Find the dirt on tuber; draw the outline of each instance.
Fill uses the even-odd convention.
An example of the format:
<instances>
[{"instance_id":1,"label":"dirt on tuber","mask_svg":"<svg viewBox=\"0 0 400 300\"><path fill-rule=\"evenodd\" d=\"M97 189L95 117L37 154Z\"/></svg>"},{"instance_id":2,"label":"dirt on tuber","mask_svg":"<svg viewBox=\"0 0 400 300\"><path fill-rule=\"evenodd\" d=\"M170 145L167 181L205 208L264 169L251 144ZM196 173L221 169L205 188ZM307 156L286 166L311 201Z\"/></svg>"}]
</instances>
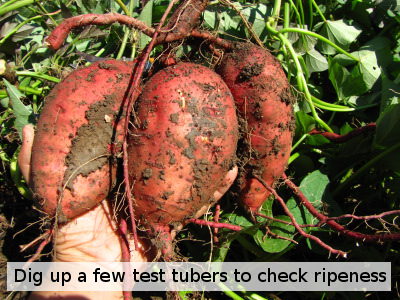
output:
<instances>
[{"instance_id":1,"label":"dirt on tuber","mask_svg":"<svg viewBox=\"0 0 400 300\"><path fill-rule=\"evenodd\" d=\"M32 153L32 163L31 172L32 184L37 206L50 216L56 216L58 222L63 223L89 210L106 197L115 184L116 178L117 163L116 154L120 153L123 134L123 122L127 90L135 63L112 60L104 60L74 71L58 84L46 98L37 126Z\"/></svg>"},{"instance_id":2,"label":"dirt on tuber","mask_svg":"<svg viewBox=\"0 0 400 300\"><path fill-rule=\"evenodd\" d=\"M240 188L240 201L246 209L252 212L257 211L270 194L258 180L254 178L253 174L260 175L271 187L281 178L289 160L295 127L295 119L293 109L294 99L290 93L290 86L286 76L278 60L268 52L260 47L249 43L235 43L230 51L225 54L217 70L232 92L241 120L242 138L239 142L238 157L242 168L238 177L238 181Z\"/></svg>"},{"instance_id":3,"label":"dirt on tuber","mask_svg":"<svg viewBox=\"0 0 400 300\"><path fill-rule=\"evenodd\" d=\"M162 250L165 260L171 259L173 255L169 233L172 228L177 228L188 219L193 218L202 208L215 204L213 194L221 185L226 174L235 163L238 134L238 125L233 97L228 88L219 75L204 66L191 63L180 63L164 69L153 75L145 85L136 106L136 119L129 138L129 168L133 185L132 192L135 197L135 215L155 240L156 247Z\"/></svg>"}]
</instances>

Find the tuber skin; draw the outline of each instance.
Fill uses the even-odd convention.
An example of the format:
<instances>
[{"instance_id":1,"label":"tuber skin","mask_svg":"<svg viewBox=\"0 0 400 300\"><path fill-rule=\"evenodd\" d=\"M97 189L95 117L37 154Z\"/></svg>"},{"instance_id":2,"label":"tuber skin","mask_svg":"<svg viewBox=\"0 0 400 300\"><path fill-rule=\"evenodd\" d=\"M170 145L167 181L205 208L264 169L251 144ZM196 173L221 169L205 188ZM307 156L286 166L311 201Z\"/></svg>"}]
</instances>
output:
<instances>
[{"instance_id":1,"label":"tuber skin","mask_svg":"<svg viewBox=\"0 0 400 300\"><path fill-rule=\"evenodd\" d=\"M240 188L240 203L251 212L257 212L271 193L251 174L260 175L262 179L266 181L268 185L273 186L281 177L286 169L290 155L295 126L295 121L293 109L293 98L290 93L290 86L285 74L278 60L268 52L258 46L248 43L236 43L224 56L217 70L232 92L239 114L243 121L242 123L243 137L239 144L238 156L243 165L243 169L239 171L238 181Z\"/></svg>"},{"instance_id":2,"label":"tuber skin","mask_svg":"<svg viewBox=\"0 0 400 300\"><path fill-rule=\"evenodd\" d=\"M133 184L132 192L135 197L135 215L155 239L155 243L158 249L162 249L166 260L171 259L172 253L170 232L171 228L179 229L186 220L196 216L198 211L204 211L202 208L215 204L213 193L222 186L226 174L234 165L238 134L238 126L234 103L231 93L218 74L203 66L189 63L180 63L164 69L153 75L143 88L143 92L138 100L134 127L131 131L128 148L130 177Z\"/></svg>"},{"instance_id":3,"label":"tuber skin","mask_svg":"<svg viewBox=\"0 0 400 300\"><path fill-rule=\"evenodd\" d=\"M58 84L46 98L37 126L32 154L31 177L32 181L31 188L34 190L36 205L51 217L56 216L57 222L64 223L94 207L97 203L107 196L115 183L117 162L114 156L120 151L123 137L123 122L120 122L125 108L126 93L135 63L112 60L104 60L74 71Z\"/></svg>"}]
</instances>

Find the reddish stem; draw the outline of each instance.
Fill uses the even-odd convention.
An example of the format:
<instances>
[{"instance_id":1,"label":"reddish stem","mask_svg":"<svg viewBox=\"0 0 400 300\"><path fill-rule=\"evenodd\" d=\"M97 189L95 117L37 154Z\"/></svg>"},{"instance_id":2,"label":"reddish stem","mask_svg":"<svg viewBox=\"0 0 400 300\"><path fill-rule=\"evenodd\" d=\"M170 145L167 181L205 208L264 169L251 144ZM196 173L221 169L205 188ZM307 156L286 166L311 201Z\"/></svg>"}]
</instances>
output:
<instances>
[{"instance_id":1,"label":"reddish stem","mask_svg":"<svg viewBox=\"0 0 400 300\"><path fill-rule=\"evenodd\" d=\"M357 232L349 230L342 226L337 223L321 213L311 204L305 196L296 185L283 174L283 178L285 179L285 183L296 195L299 199L301 204L305 206L308 211L322 223L326 223L331 228L348 237L349 237L366 242L377 242L392 241L396 241L400 240L400 233L380 234L368 235L370 234L364 234Z\"/></svg>"},{"instance_id":2,"label":"reddish stem","mask_svg":"<svg viewBox=\"0 0 400 300\"><path fill-rule=\"evenodd\" d=\"M335 133L327 132L323 132L315 130L315 129L308 133L312 135L320 134L321 135L330 141L334 143L344 143L350 140L355 137L360 135L366 132L373 131L377 128L375 123L372 123L356 129L344 135L340 135Z\"/></svg>"},{"instance_id":3,"label":"reddish stem","mask_svg":"<svg viewBox=\"0 0 400 300\"><path fill-rule=\"evenodd\" d=\"M132 227L134 236L135 248L136 252L138 249L138 245L136 227L134 215L133 204L133 200L130 188L129 172L128 167L128 162L127 141L130 117L133 104L137 99L139 95L138 91L139 89L139 84L143 74L145 67L145 65L150 55L150 53L153 48L158 34L166 18L172 7L178 0L175 0L170 2L166 10L163 15L157 28L154 32L152 39L148 45L146 46L145 50L138 59L138 63L135 67L136 69L133 73L133 81L128 93L129 97L128 98L127 110L125 120L125 126L123 144L123 165L125 185L129 211L131 218Z\"/></svg>"},{"instance_id":4,"label":"reddish stem","mask_svg":"<svg viewBox=\"0 0 400 300\"><path fill-rule=\"evenodd\" d=\"M220 205L218 204L216 204L215 214L214 219L216 223L218 223L220 214ZM214 243L214 244L218 244L218 228L215 227L213 231L214 235L213 237Z\"/></svg>"},{"instance_id":5,"label":"reddish stem","mask_svg":"<svg viewBox=\"0 0 400 300\"><path fill-rule=\"evenodd\" d=\"M345 218L349 218L357 220L365 220L380 219L387 216L395 214L400 215L400 210L393 210L395 211L390 211L384 212L380 214L376 215L362 216L356 216L351 214L347 214L336 217L330 217L326 219L330 220L339 220Z\"/></svg>"},{"instance_id":6,"label":"reddish stem","mask_svg":"<svg viewBox=\"0 0 400 300\"><path fill-rule=\"evenodd\" d=\"M286 221L282 220L267 216L267 215L261 213L255 212L252 213L256 216L257 216L270 220L274 222L278 222L286 225L290 225L293 226L293 223L291 222ZM298 225L303 228L317 227L317 225L311 224L307 224L305 225Z\"/></svg>"},{"instance_id":7,"label":"reddish stem","mask_svg":"<svg viewBox=\"0 0 400 300\"><path fill-rule=\"evenodd\" d=\"M286 205L284 200L276 193L275 189L271 188L262 178L256 175L253 175L269 192L273 194L275 198L280 204L293 223L293 225L300 234L306 238L308 238L314 241L319 245L327 250L331 253L337 254L343 256L341 257L346 257L346 253L340 250L333 249L332 247L326 244L317 237L314 236L303 231L303 230L297 222Z\"/></svg>"},{"instance_id":8,"label":"reddish stem","mask_svg":"<svg viewBox=\"0 0 400 300\"><path fill-rule=\"evenodd\" d=\"M149 36L154 35L154 29L150 27L145 23L134 18L119 14L113 13L108 14L89 14L77 16L66 19L58 26L54 29L46 41L50 49L54 51L58 50L62 45L68 36L71 30L77 28L89 25L108 25L114 23L118 23L133 27L141 31L145 34Z\"/></svg>"},{"instance_id":9,"label":"reddish stem","mask_svg":"<svg viewBox=\"0 0 400 300\"><path fill-rule=\"evenodd\" d=\"M215 228L224 228L229 229L233 231L238 231L242 230L242 227L235 225L223 223L218 223L210 221L200 219L196 219L192 218L187 220L190 222L199 225L209 226Z\"/></svg>"},{"instance_id":10,"label":"reddish stem","mask_svg":"<svg viewBox=\"0 0 400 300\"><path fill-rule=\"evenodd\" d=\"M169 20L167 25L163 29L162 27L162 32L157 39L156 45L167 43L186 38L190 33L193 28L198 24L202 13L205 9L207 5L208 0L187 0L182 2L176 9L174 13Z\"/></svg>"},{"instance_id":11,"label":"reddish stem","mask_svg":"<svg viewBox=\"0 0 400 300\"><path fill-rule=\"evenodd\" d=\"M50 229L49 235L41 242L35 253L27 262L28 263L36 261L39 257L44 247L50 242L53 237L54 233L54 229Z\"/></svg>"},{"instance_id":12,"label":"reddish stem","mask_svg":"<svg viewBox=\"0 0 400 300\"><path fill-rule=\"evenodd\" d=\"M119 236L121 243L122 262L130 262L130 253L128 240L127 225L126 221L122 218L120 224L119 228L121 232L120 236ZM124 289L123 294L124 300L128 300L132 299L132 294L131 292ZM129 279L131 274L130 265L124 264L124 268L128 268L123 271L129 276ZM132 281L128 280L128 283Z\"/></svg>"},{"instance_id":13,"label":"reddish stem","mask_svg":"<svg viewBox=\"0 0 400 300\"><path fill-rule=\"evenodd\" d=\"M285 240L289 241L295 244L298 244L298 242L292 239L287 237L279 236L279 235L274 233L270 230L268 226L266 228L266 233L263 238L263 243L265 243L265 238L269 235L273 237L273 238Z\"/></svg>"},{"instance_id":14,"label":"reddish stem","mask_svg":"<svg viewBox=\"0 0 400 300\"><path fill-rule=\"evenodd\" d=\"M198 29L194 29L190 34L190 36L197 38L203 39L208 41L214 44L219 46L225 50L229 50L232 48L231 44L227 41L223 39L217 37L208 32L199 30Z\"/></svg>"},{"instance_id":15,"label":"reddish stem","mask_svg":"<svg viewBox=\"0 0 400 300\"><path fill-rule=\"evenodd\" d=\"M182 39L188 36L193 28L197 23L207 4L207 0L190 0L182 2L182 3L170 19L165 29L157 39L158 33L154 35L156 31L145 23L132 17L115 13L103 14L88 14L72 17L64 20L60 25L55 28L46 40L48 47L54 51L58 50L61 47L71 31L76 28L91 25L109 25L114 23L118 23L132 27L137 29L148 36L152 37L156 36L156 40L153 42L153 46ZM158 32L160 32L161 27L167 17L164 13L165 17L163 21L160 20ZM173 1L174 5L177 1ZM215 38L221 42L222 40Z\"/></svg>"},{"instance_id":16,"label":"reddish stem","mask_svg":"<svg viewBox=\"0 0 400 300\"><path fill-rule=\"evenodd\" d=\"M172 261L174 257L174 253L172 243L172 239L169 226L168 226L163 227L158 229L156 234L157 238L157 240L161 242L161 250L162 256L165 262Z\"/></svg>"}]
</instances>

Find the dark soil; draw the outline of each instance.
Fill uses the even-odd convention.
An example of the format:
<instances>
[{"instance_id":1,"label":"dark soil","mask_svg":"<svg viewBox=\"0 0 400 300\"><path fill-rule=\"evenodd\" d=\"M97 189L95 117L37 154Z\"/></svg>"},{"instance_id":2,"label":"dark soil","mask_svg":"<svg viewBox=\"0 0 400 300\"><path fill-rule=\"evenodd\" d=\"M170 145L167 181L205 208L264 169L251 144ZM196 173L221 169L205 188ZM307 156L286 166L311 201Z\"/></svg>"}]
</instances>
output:
<instances>
[{"instance_id":1,"label":"dark soil","mask_svg":"<svg viewBox=\"0 0 400 300\"><path fill-rule=\"evenodd\" d=\"M110 119L114 119L116 113L112 108L115 102L111 94L104 100L91 105L89 109L86 113L86 117L89 123L83 125L79 128L76 136L72 141L71 149L66 158L66 164L69 168L65 171L64 184L67 183L67 188L73 189L72 183L78 175L88 176L92 172L103 167L108 161L108 146L114 134L114 127L110 120L106 120L104 116L109 116Z\"/></svg>"}]
</instances>

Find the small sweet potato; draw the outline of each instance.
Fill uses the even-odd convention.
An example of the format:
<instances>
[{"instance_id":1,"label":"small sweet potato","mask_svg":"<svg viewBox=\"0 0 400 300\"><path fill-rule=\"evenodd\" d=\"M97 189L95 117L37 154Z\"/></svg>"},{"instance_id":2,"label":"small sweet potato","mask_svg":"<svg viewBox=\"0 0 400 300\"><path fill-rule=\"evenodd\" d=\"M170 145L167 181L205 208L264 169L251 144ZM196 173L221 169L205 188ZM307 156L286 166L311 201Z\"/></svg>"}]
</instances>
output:
<instances>
[{"instance_id":1,"label":"small sweet potato","mask_svg":"<svg viewBox=\"0 0 400 300\"><path fill-rule=\"evenodd\" d=\"M32 165L31 170L32 186L37 204L43 211L51 216L56 216L58 222L65 222L77 216L90 209L107 196L115 181L116 173L116 162L114 155L119 152L121 147L123 122L121 121L126 100L125 98L134 64L115 60L107 60L94 63L88 67L81 68L74 71L58 84L46 98L45 103L39 118L32 151Z\"/></svg>"},{"instance_id":2,"label":"small sweet potato","mask_svg":"<svg viewBox=\"0 0 400 300\"><path fill-rule=\"evenodd\" d=\"M180 63L162 70L152 76L144 86L143 91L137 103L136 125L131 131L128 150L130 175L133 185L132 192L136 199L135 215L150 232L151 236L159 236L159 243L163 240L171 226L179 226L185 219L193 217L204 205L211 205L215 202L213 197L214 191L220 187L227 172L235 163L235 157L238 135L238 126L234 102L230 91L219 75L204 66L191 63ZM158 248L169 247L162 243Z\"/></svg>"},{"instance_id":3,"label":"small sweet potato","mask_svg":"<svg viewBox=\"0 0 400 300\"><path fill-rule=\"evenodd\" d=\"M293 98L290 93L290 87L285 74L278 60L268 52L258 46L248 43L236 43L231 51L225 54L217 71L226 83L233 94L242 122L242 130L244 137L239 143L238 155L244 167L238 177L238 181L240 185L240 200L244 207L251 211L257 211L270 194L257 179L252 178L253 171L262 177L269 185L273 185L282 175L287 165L290 154L295 125L293 106Z\"/></svg>"}]
</instances>

